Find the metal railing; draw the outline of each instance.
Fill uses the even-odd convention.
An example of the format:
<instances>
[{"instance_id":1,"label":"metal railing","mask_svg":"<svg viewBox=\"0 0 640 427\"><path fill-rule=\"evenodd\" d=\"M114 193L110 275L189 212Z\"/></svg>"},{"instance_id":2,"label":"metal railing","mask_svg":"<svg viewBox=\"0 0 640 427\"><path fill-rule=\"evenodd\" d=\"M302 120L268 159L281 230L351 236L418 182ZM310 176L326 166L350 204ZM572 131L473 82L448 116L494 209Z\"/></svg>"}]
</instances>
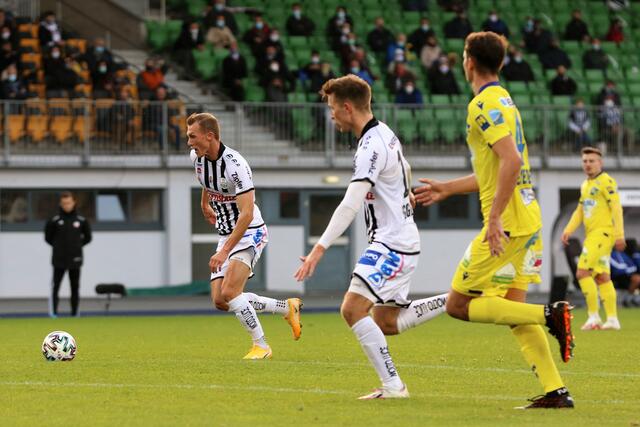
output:
<instances>
[{"instance_id":1,"label":"metal railing","mask_svg":"<svg viewBox=\"0 0 640 427\"><path fill-rule=\"evenodd\" d=\"M30 99L25 101L4 101L0 103L3 148L0 157L5 166L24 166L44 155L52 165L66 158L70 165L95 166L97 156L137 158L138 163L146 158L150 163L162 166L185 165L171 160L173 156L186 156L186 117L193 112L208 111L220 120L222 141L240 151L257 166L322 167L349 167L355 136L337 132L325 104L267 103L218 103L210 105L196 104L173 100L164 102L69 99ZM589 125L581 135L569 126L572 106L526 106L519 108L526 138L533 167L560 167L557 158L571 158L570 166L579 166L576 155L583 145L597 145L610 157L616 158L619 167L639 167L634 161L639 156L637 144L640 127L640 109L615 107L586 107L581 117L589 119ZM457 159L460 167L468 166L466 140L467 105L418 106L375 104L373 113L392 128L401 140L405 154L419 163L421 159L432 159L427 164L437 167L451 167L445 159Z\"/></svg>"}]
</instances>

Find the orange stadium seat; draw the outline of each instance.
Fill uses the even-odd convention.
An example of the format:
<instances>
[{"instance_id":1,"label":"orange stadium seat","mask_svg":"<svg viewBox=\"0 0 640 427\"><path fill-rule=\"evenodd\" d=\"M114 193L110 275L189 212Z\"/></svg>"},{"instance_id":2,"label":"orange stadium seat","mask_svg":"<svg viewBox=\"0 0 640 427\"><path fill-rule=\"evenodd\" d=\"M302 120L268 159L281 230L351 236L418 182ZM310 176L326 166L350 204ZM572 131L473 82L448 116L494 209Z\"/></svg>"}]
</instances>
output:
<instances>
[{"instance_id":1,"label":"orange stadium seat","mask_svg":"<svg viewBox=\"0 0 640 427\"><path fill-rule=\"evenodd\" d=\"M66 42L67 46L77 49L83 54L86 53L87 40L85 39L67 39Z\"/></svg>"},{"instance_id":2,"label":"orange stadium seat","mask_svg":"<svg viewBox=\"0 0 640 427\"><path fill-rule=\"evenodd\" d=\"M90 129L89 127L90 123L89 118L90 118L91 104L90 102L84 99L74 99L71 101L72 115L73 113L72 133L78 140L79 142L83 143L88 136Z\"/></svg>"},{"instance_id":3,"label":"orange stadium seat","mask_svg":"<svg viewBox=\"0 0 640 427\"><path fill-rule=\"evenodd\" d=\"M40 53L40 44L38 39L34 38L21 38L19 44L22 51L26 53Z\"/></svg>"},{"instance_id":4,"label":"orange stadium seat","mask_svg":"<svg viewBox=\"0 0 640 427\"><path fill-rule=\"evenodd\" d=\"M16 142L25 135L25 116L22 114L10 114L8 117L8 125L9 137L11 142Z\"/></svg>"},{"instance_id":5,"label":"orange stadium seat","mask_svg":"<svg viewBox=\"0 0 640 427\"><path fill-rule=\"evenodd\" d=\"M48 124L46 119L47 109L45 101L37 99L29 99L26 101L27 117L26 134L35 142L41 142L48 134Z\"/></svg>"},{"instance_id":6,"label":"orange stadium seat","mask_svg":"<svg viewBox=\"0 0 640 427\"><path fill-rule=\"evenodd\" d=\"M73 117L71 113L71 105L69 100L65 98L53 98L49 100L49 118L50 116L49 131L57 142L62 143L71 137L72 133L72 127Z\"/></svg>"},{"instance_id":7,"label":"orange stadium seat","mask_svg":"<svg viewBox=\"0 0 640 427\"><path fill-rule=\"evenodd\" d=\"M46 85L42 83L30 83L28 87L29 87L29 91L37 95L38 98L40 98L44 99L46 96Z\"/></svg>"}]
</instances>

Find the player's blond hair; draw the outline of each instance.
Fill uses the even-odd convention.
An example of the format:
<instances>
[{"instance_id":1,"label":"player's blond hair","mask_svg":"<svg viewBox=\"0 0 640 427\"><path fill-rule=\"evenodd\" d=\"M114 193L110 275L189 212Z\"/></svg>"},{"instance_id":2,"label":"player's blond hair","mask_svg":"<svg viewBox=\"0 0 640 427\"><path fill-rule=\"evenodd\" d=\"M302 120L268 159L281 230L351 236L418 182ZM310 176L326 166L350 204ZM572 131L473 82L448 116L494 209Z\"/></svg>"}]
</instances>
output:
<instances>
[{"instance_id":1,"label":"player's blond hair","mask_svg":"<svg viewBox=\"0 0 640 427\"><path fill-rule=\"evenodd\" d=\"M220 139L220 130L219 123L216 117L209 113L192 113L187 119L187 125L190 126L197 123L205 133L209 132L213 133L216 139Z\"/></svg>"},{"instance_id":2,"label":"player's blond hair","mask_svg":"<svg viewBox=\"0 0 640 427\"><path fill-rule=\"evenodd\" d=\"M595 147L588 146L583 148L582 147L581 153L582 155L589 154L596 154L601 157L602 157L602 151L599 149Z\"/></svg>"},{"instance_id":3,"label":"player's blond hair","mask_svg":"<svg viewBox=\"0 0 640 427\"><path fill-rule=\"evenodd\" d=\"M337 78L331 79L324 83L319 93L325 101L329 95L333 95L339 102L350 101L356 110L371 112L371 89L368 83L361 78L352 74Z\"/></svg>"}]
</instances>

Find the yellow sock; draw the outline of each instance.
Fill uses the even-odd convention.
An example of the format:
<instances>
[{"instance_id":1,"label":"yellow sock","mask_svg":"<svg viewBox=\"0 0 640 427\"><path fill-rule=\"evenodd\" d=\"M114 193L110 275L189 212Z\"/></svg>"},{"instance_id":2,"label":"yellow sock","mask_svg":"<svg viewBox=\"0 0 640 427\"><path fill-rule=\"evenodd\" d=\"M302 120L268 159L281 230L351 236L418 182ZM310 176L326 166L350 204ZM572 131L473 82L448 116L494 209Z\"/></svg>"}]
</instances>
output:
<instances>
[{"instance_id":1,"label":"yellow sock","mask_svg":"<svg viewBox=\"0 0 640 427\"><path fill-rule=\"evenodd\" d=\"M607 282L599 285L600 296L607 318L612 317L617 317L616 291L611 280Z\"/></svg>"},{"instance_id":2,"label":"yellow sock","mask_svg":"<svg viewBox=\"0 0 640 427\"><path fill-rule=\"evenodd\" d=\"M544 392L547 393L558 389L565 386L560 376L552 357L547 337L543 329L540 325L521 325L512 328L512 331L521 348L524 358L540 381L544 388Z\"/></svg>"},{"instance_id":3,"label":"yellow sock","mask_svg":"<svg viewBox=\"0 0 640 427\"><path fill-rule=\"evenodd\" d=\"M587 277L579 280L580 286L585 298L588 312L589 316L598 314L598 292L597 287L595 281L592 277Z\"/></svg>"},{"instance_id":4,"label":"yellow sock","mask_svg":"<svg viewBox=\"0 0 640 427\"><path fill-rule=\"evenodd\" d=\"M468 316L470 321L482 323L492 323L506 325L519 325L532 324L545 325L546 321L544 314L544 306L511 301L497 296L489 297L478 297L471 300L469 304Z\"/></svg>"}]
</instances>

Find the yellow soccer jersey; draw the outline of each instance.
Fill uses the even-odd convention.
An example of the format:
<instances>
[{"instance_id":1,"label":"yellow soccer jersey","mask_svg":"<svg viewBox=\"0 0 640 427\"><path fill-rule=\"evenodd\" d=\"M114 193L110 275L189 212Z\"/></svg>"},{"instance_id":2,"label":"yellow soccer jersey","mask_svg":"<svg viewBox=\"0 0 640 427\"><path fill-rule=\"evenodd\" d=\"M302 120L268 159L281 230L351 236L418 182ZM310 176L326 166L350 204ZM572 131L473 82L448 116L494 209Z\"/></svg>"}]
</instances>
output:
<instances>
[{"instance_id":1,"label":"yellow soccer jersey","mask_svg":"<svg viewBox=\"0 0 640 427\"><path fill-rule=\"evenodd\" d=\"M522 160L522 164L516 187L513 195L501 216L503 229L514 236L533 234L542 227L541 214L532 185L528 153L520 115L508 92L500 86L497 81L484 86L468 105L467 128L467 141L471 154L471 161L478 184L482 212L485 224L488 220L496 190L499 167L499 159L492 149L492 144L509 135L513 136Z\"/></svg>"},{"instance_id":2,"label":"yellow soccer jersey","mask_svg":"<svg viewBox=\"0 0 640 427\"><path fill-rule=\"evenodd\" d=\"M616 228L616 239L622 235L622 224L616 224L615 221L614 209L620 204L616 181L605 172L602 172L592 179L586 179L581 186L581 195L578 208L582 208L582 216L585 228L587 234L596 229L609 228Z\"/></svg>"}]
</instances>

